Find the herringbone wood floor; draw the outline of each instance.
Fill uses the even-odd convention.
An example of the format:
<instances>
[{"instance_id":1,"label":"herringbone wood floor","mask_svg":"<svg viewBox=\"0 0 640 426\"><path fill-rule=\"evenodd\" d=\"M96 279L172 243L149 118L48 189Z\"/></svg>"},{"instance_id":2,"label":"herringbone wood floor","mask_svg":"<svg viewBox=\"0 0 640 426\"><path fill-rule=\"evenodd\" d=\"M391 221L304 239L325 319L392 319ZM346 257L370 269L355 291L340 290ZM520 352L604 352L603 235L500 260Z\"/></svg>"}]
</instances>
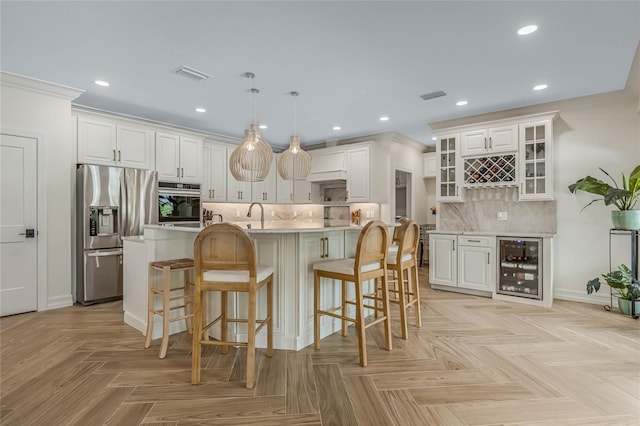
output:
<instances>
[{"instance_id":1,"label":"herringbone wood floor","mask_svg":"<svg viewBox=\"0 0 640 426\"><path fill-rule=\"evenodd\" d=\"M324 339L318 352L309 347L299 352L277 351L270 360L260 351L256 389L247 391L243 382L244 349L232 349L226 356L207 348L203 356L202 385L190 385L190 335L173 335L166 360L157 359L158 341L150 350L143 349L143 335L123 323L121 302L19 315L0 319L1 404L0 423L4 425L42 424L47 425L149 424L266 425L481 425L497 424L574 425L640 425L640 322L593 305L556 301L550 310L429 289L426 268L421 271L423 327L417 330L411 323L409 340L400 340L398 324L394 322L393 352L382 350L382 333L376 327L368 330L369 365L364 369L357 364L358 352L353 330L346 339L337 334Z\"/></svg>"}]
</instances>

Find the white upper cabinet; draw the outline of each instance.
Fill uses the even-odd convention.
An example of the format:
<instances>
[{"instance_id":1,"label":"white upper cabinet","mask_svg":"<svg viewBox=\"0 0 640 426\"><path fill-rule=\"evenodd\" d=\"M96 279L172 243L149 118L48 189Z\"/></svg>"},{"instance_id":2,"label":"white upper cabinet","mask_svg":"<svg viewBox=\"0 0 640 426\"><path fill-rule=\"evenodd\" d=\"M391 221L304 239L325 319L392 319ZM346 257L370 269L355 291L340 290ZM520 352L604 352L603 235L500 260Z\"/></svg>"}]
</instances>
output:
<instances>
[{"instance_id":1,"label":"white upper cabinet","mask_svg":"<svg viewBox=\"0 0 640 426\"><path fill-rule=\"evenodd\" d=\"M78 163L94 164L145 169L154 169L154 131L145 128L128 124L120 124L115 120L99 117L78 115L78 124L77 141L78 143Z\"/></svg>"},{"instance_id":2,"label":"white upper cabinet","mask_svg":"<svg viewBox=\"0 0 640 426\"><path fill-rule=\"evenodd\" d=\"M517 151L518 147L518 124L513 125L485 128L470 130L461 132L461 156L486 155L495 153Z\"/></svg>"},{"instance_id":3,"label":"white upper cabinet","mask_svg":"<svg viewBox=\"0 0 640 426\"><path fill-rule=\"evenodd\" d=\"M322 197L320 187L320 185L314 184L308 181L295 181L293 184L293 201L297 204L301 204L322 203Z\"/></svg>"},{"instance_id":4,"label":"white upper cabinet","mask_svg":"<svg viewBox=\"0 0 640 426\"><path fill-rule=\"evenodd\" d=\"M552 161L553 143L553 136L552 119L523 123L520 126L520 195L519 199L524 201L533 200L553 200L553 165Z\"/></svg>"},{"instance_id":5,"label":"white upper cabinet","mask_svg":"<svg viewBox=\"0 0 640 426\"><path fill-rule=\"evenodd\" d=\"M227 202L240 203L252 203L252 182L239 181L234 178L229 168L227 166ZM228 160L235 148L229 147L227 150L227 163L228 165Z\"/></svg>"},{"instance_id":6,"label":"white upper cabinet","mask_svg":"<svg viewBox=\"0 0 640 426\"><path fill-rule=\"evenodd\" d=\"M203 152L201 139L174 134L157 132L156 137L156 169L158 172L158 179L161 181L191 183L202 183L202 158Z\"/></svg>"},{"instance_id":7,"label":"white upper cabinet","mask_svg":"<svg viewBox=\"0 0 640 426\"><path fill-rule=\"evenodd\" d=\"M390 184L389 182L390 170L389 152L387 148L375 143L365 143L362 145L352 145L347 151L347 174L346 178L347 200L348 203L377 203L388 202L390 191Z\"/></svg>"},{"instance_id":8,"label":"white upper cabinet","mask_svg":"<svg viewBox=\"0 0 640 426\"><path fill-rule=\"evenodd\" d=\"M459 140L460 138L458 134L438 135L436 155L436 200L439 202L457 202L464 201L463 196L462 188L460 188L461 180L460 172L461 168L460 164L461 162L459 152Z\"/></svg>"},{"instance_id":9,"label":"white upper cabinet","mask_svg":"<svg viewBox=\"0 0 640 426\"><path fill-rule=\"evenodd\" d=\"M370 156L369 147L365 146L357 149L351 149L347 151L347 202L353 203L360 202L369 202L371 198L370 195Z\"/></svg>"},{"instance_id":10,"label":"white upper cabinet","mask_svg":"<svg viewBox=\"0 0 640 426\"><path fill-rule=\"evenodd\" d=\"M204 201L219 202L226 202L227 198L227 161L226 146L204 141L203 146L203 168L202 191L202 198Z\"/></svg>"},{"instance_id":11,"label":"white upper cabinet","mask_svg":"<svg viewBox=\"0 0 640 426\"><path fill-rule=\"evenodd\" d=\"M264 181L256 182L252 182L252 186L251 190L252 194L252 201L255 202L268 203L273 204L277 202L276 191L277 193L277 171L276 156L274 155L269 171L269 172Z\"/></svg>"},{"instance_id":12,"label":"white upper cabinet","mask_svg":"<svg viewBox=\"0 0 640 426\"><path fill-rule=\"evenodd\" d=\"M436 163L436 152L429 152L427 153L423 153L423 178L432 178L436 177L437 164Z\"/></svg>"}]
</instances>

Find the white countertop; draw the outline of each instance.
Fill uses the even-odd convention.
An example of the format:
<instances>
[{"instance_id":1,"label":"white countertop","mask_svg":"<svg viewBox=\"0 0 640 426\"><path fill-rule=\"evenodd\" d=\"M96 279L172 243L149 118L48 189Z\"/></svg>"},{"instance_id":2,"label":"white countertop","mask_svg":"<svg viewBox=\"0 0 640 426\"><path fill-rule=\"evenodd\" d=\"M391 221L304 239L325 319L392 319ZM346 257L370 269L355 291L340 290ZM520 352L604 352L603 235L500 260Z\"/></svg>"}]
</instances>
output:
<instances>
[{"instance_id":1,"label":"white countertop","mask_svg":"<svg viewBox=\"0 0 640 426\"><path fill-rule=\"evenodd\" d=\"M261 230L259 222L246 222L236 223L250 234L273 234L311 232L322 232L352 230L361 230L364 226L355 225L347 226L327 227L317 224L300 222L302 223L275 221L265 221L265 227ZM167 231L173 231L199 233L204 228L200 227L161 226L163 225L145 225L145 229L153 229ZM251 229L246 229L247 224L251 224Z\"/></svg>"},{"instance_id":2,"label":"white countertop","mask_svg":"<svg viewBox=\"0 0 640 426\"><path fill-rule=\"evenodd\" d=\"M426 232L429 234L439 234L458 235L481 236L513 237L530 238L552 238L556 236L556 233L516 232L485 231L448 231L432 230Z\"/></svg>"}]
</instances>

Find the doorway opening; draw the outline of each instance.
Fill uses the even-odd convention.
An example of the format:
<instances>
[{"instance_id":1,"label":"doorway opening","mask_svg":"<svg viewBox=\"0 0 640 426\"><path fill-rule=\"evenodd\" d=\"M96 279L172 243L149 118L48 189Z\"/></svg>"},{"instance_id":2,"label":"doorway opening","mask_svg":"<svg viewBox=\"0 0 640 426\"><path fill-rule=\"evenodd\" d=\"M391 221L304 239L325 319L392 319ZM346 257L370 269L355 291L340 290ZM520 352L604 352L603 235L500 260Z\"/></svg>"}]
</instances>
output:
<instances>
[{"instance_id":1,"label":"doorway opening","mask_svg":"<svg viewBox=\"0 0 640 426\"><path fill-rule=\"evenodd\" d=\"M410 217L412 210L412 189L411 185L412 179L412 173L400 170L395 170L395 220L397 221L403 217Z\"/></svg>"}]
</instances>

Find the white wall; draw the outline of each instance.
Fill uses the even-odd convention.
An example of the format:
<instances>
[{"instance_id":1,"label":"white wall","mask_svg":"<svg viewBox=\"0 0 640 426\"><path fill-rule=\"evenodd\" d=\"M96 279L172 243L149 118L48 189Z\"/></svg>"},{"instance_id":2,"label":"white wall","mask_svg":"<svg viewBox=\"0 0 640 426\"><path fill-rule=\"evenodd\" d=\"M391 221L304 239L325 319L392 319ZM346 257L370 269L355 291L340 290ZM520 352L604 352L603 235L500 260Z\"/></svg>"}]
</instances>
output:
<instances>
[{"instance_id":1,"label":"white wall","mask_svg":"<svg viewBox=\"0 0 640 426\"><path fill-rule=\"evenodd\" d=\"M556 240L555 273L556 297L600 303L604 301L600 298L586 295L585 286L587 281L609 270L609 248L610 210L601 203L595 204L581 212L582 207L593 198L583 193L576 195L569 193L567 186L588 174L606 180L606 176L599 171L598 166L610 173L620 184L622 171L628 175L640 162L640 136L637 100L620 92L610 94L581 99L581 102L572 102L568 105L560 105L560 119L554 124L555 162L555 191L557 202L558 235ZM614 243L614 250L629 253L629 239L618 236ZM608 287L601 291L603 296L608 294ZM630 258L625 263L630 266Z\"/></svg>"},{"instance_id":2,"label":"white wall","mask_svg":"<svg viewBox=\"0 0 640 426\"><path fill-rule=\"evenodd\" d=\"M10 74L2 73L2 88L0 125L3 131L8 130L42 135L40 142L45 145L38 148L38 173L44 172L46 177L46 207L47 211L46 236L47 260L46 267L47 307L42 309L72 305L71 289L72 283L71 240L72 232L72 191L76 146L71 126L71 100L82 92L76 90L35 80L27 79Z\"/></svg>"}]
</instances>

